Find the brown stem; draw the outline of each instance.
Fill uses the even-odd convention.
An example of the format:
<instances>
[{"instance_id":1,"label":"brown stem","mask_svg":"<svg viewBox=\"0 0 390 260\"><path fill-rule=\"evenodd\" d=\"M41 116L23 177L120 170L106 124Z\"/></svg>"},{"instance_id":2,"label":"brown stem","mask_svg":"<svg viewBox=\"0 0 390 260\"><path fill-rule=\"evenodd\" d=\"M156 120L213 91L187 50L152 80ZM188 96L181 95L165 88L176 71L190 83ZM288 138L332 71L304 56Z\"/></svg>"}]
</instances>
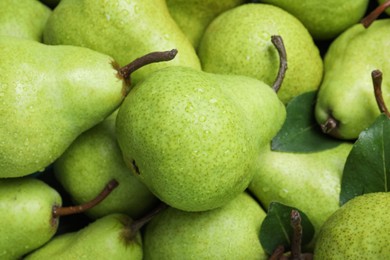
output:
<instances>
[{"instance_id":1,"label":"brown stem","mask_svg":"<svg viewBox=\"0 0 390 260\"><path fill-rule=\"evenodd\" d=\"M109 182L108 182L104 188L95 198L88 202L77 206L62 207L58 206L54 206L52 212L53 218L59 218L57 217L68 215L82 213L98 204L106 198L119 184L115 179L114 179Z\"/></svg>"},{"instance_id":2,"label":"brown stem","mask_svg":"<svg viewBox=\"0 0 390 260\"><path fill-rule=\"evenodd\" d=\"M381 113L385 113L390 119L390 114L387 108L383 98L382 91L382 72L379 70L373 70L371 74L372 80L373 82L374 92L377 104Z\"/></svg>"},{"instance_id":3,"label":"brown stem","mask_svg":"<svg viewBox=\"0 0 390 260\"><path fill-rule=\"evenodd\" d=\"M285 250L284 246L282 245L279 246L274 250L272 254L268 259L269 260L276 260L289 259L283 255Z\"/></svg>"},{"instance_id":4,"label":"brown stem","mask_svg":"<svg viewBox=\"0 0 390 260\"><path fill-rule=\"evenodd\" d=\"M377 7L371 12L361 20L361 22L365 28L368 28L389 6L390 8L390 0L388 0L381 4Z\"/></svg>"},{"instance_id":5,"label":"brown stem","mask_svg":"<svg viewBox=\"0 0 390 260\"><path fill-rule=\"evenodd\" d=\"M279 56L279 67L278 74L272 86L275 92L278 92L280 88L286 73L288 67L287 64L287 56L284 43L282 37L278 35L274 35L270 37L273 44L276 48L278 52Z\"/></svg>"},{"instance_id":6,"label":"brown stem","mask_svg":"<svg viewBox=\"0 0 390 260\"><path fill-rule=\"evenodd\" d=\"M338 123L337 120L330 116L326 121L325 123L320 125L321 127L321 131L322 129L323 133L325 133L327 134L331 132L336 128L337 128Z\"/></svg>"},{"instance_id":7,"label":"brown stem","mask_svg":"<svg viewBox=\"0 0 390 260\"><path fill-rule=\"evenodd\" d=\"M293 228L293 234L291 244L291 255L290 259L293 260L301 260L301 253L302 233L301 216L297 210L292 210L290 215L291 221L291 225Z\"/></svg>"},{"instance_id":8,"label":"brown stem","mask_svg":"<svg viewBox=\"0 0 390 260\"><path fill-rule=\"evenodd\" d=\"M146 215L141 218L134 221L132 223L130 227L131 231L130 239L133 239L136 235L138 231L156 215L158 214L167 208L168 208L168 205L162 202L159 205Z\"/></svg>"}]
</instances>

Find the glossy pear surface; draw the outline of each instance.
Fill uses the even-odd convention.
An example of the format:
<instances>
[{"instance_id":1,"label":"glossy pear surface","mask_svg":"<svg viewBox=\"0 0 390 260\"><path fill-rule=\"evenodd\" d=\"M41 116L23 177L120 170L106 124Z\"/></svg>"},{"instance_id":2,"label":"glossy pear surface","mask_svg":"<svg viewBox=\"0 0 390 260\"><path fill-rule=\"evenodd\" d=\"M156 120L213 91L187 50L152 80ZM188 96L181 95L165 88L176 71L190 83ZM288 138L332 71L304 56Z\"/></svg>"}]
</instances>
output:
<instances>
[{"instance_id":1,"label":"glossy pear surface","mask_svg":"<svg viewBox=\"0 0 390 260\"><path fill-rule=\"evenodd\" d=\"M369 28L365 29L362 24L358 24L350 28L334 40L330 46L324 59L325 72L323 81L320 86L315 109L316 120L322 125L327 125L327 121L331 118L335 121L336 126L327 130L330 135L343 139L356 139L361 131L369 127L380 113L374 94L373 84L371 76L371 72L376 69L381 70L383 74L382 91L389 94L390 78L386 76L390 71L390 65L387 58L390 54L390 50L388 46L390 31L390 19L382 19L374 22ZM390 104L390 95L384 94L384 102Z\"/></svg>"},{"instance_id":2,"label":"glossy pear surface","mask_svg":"<svg viewBox=\"0 0 390 260\"><path fill-rule=\"evenodd\" d=\"M206 210L222 206L246 189L253 176L257 156L261 148L277 133L284 121L286 113L285 108L273 90L263 82L247 77L210 74L186 67L168 67L154 73L134 88L126 98L119 110L116 125L118 141L126 162L155 195L168 204L179 209L190 211Z\"/></svg>"},{"instance_id":3,"label":"glossy pear surface","mask_svg":"<svg viewBox=\"0 0 390 260\"><path fill-rule=\"evenodd\" d=\"M256 78L263 81L269 85L273 84L279 69L279 55L271 40L271 35L278 35L282 37L286 50L288 67L278 95L285 104L295 96L308 91L316 90L321 82L323 71L323 63L318 49L308 31L299 20L287 12L278 7L266 4L244 4L226 11L214 19L205 31L199 46L198 53L204 71L215 73L244 75Z\"/></svg>"},{"instance_id":4,"label":"glossy pear surface","mask_svg":"<svg viewBox=\"0 0 390 260\"><path fill-rule=\"evenodd\" d=\"M151 222L147 224L144 235L144 260L159 259L167 259L171 260L184 259L268 259L262 248L259 239L260 226L266 214L256 201L246 193L242 193L226 205L220 208L203 212L185 212L173 208L169 208L157 215Z\"/></svg>"}]
</instances>

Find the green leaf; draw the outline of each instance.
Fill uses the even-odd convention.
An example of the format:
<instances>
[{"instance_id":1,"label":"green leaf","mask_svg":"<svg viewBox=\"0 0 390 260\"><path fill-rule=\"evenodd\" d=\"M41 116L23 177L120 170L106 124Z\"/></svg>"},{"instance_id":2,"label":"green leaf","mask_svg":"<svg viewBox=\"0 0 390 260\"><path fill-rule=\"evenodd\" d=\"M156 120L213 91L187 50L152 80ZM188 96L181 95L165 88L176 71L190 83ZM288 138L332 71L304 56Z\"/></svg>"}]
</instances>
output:
<instances>
[{"instance_id":1,"label":"green leaf","mask_svg":"<svg viewBox=\"0 0 390 260\"><path fill-rule=\"evenodd\" d=\"M273 139L271 143L271 147L274 151L303 153L308 152L314 152L332 148L335 147L341 143L341 141L324 134L315 119L314 110L316 99L316 91L312 92L306 92L294 98L288 103L286 108L287 112L286 120L280 131L278 133Z\"/></svg>"},{"instance_id":2,"label":"green leaf","mask_svg":"<svg viewBox=\"0 0 390 260\"><path fill-rule=\"evenodd\" d=\"M342 179L340 197L340 204L342 205L352 198L366 193L377 192L385 192L389 191L390 185L390 120L385 114L381 114L370 127L363 131L362 131L354 145L346 161L344 168Z\"/></svg>"},{"instance_id":3,"label":"green leaf","mask_svg":"<svg viewBox=\"0 0 390 260\"><path fill-rule=\"evenodd\" d=\"M292 210L297 210L301 216L301 222L303 233L302 242L302 246L307 245L312 239L314 235L314 228L308 217L303 212L296 208L290 207L286 205L276 202L272 202L268 209L267 215L262 223L259 236L262 246L267 254L271 255L276 248L281 245L285 246L286 251L290 251L291 239L293 233L293 229L290 222L290 215Z\"/></svg>"}]
</instances>

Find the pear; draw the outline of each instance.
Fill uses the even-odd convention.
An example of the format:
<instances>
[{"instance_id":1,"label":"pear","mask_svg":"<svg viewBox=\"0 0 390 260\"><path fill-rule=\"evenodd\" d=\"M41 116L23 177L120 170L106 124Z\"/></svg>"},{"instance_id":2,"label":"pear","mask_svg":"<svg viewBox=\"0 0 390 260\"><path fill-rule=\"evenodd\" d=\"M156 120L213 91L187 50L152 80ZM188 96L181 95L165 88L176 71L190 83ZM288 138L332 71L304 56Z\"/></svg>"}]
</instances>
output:
<instances>
[{"instance_id":1,"label":"pear","mask_svg":"<svg viewBox=\"0 0 390 260\"><path fill-rule=\"evenodd\" d=\"M143 81L136 85L125 99L119 110L116 122L117 139L125 160L139 179L161 200L172 207L187 211L201 211L216 208L224 205L246 189L254 173L256 159L262 147L269 142L282 126L286 115L285 108L271 87L259 80L245 76L213 74L182 66L174 66L161 69L153 73Z\"/></svg>"},{"instance_id":2,"label":"pear","mask_svg":"<svg viewBox=\"0 0 390 260\"><path fill-rule=\"evenodd\" d=\"M227 204L220 208L202 212L186 212L171 207L162 212L154 218L147 224L143 235L144 239L144 260L159 259L167 259L171 260L182 259L268 259L260 244L259 235L261 224L266 215L264 211L253 198L244 192L240 194L234 199Z\"/></svg>"},{"instance_id":3,"label":"pear","mask_svg":"<svg viewBox=\"0 0 390 260\"><path fill-rule=\"evenodd\" d=\"M316 233L329 216L339 208L339 198L341 186L341 179L345 162L353 144L347 142L343 142L336 147L316 152L304 153L299 153L272 151L270 147L264 150L258 158L258 168L249 186L249 190L262 204L266 209L274 201L302 210L309 218L313 225Z\"/></svg>"},{"instance_id":4,"label":"pear","mask_svg":"<svg viewBox=\"0 0 390 260\"><path fill-rule=\"evenodd\" d=\"M27 39L33 40L41 42L44 28L47 21L52 12L50 8L49 8L38 0L21 0L17 1L11 0L0 0L0 36L10 36Z\"/></svg>"},{"instance_id":5,"label":"pear","mask_svg":"<svg viewBox=\"0 0 390 260\"><path fill-rule=\"evenodd\" d=\"M58 158L76 138L80 134L103 120L119 107L128 91L130 83L128 79L131 70L127 67L118 68L113 59L109 56L83 47L71 46L49 46L35 41L2 36L0 40L0 69L4 72L0 80L0 120L2 124L0 128L0 177L19 177L43 170ZM140 66L138 58L135 62Z\"/></svg>"},{"instance_id":6,"label":"pear","mask_svg":"<svg viewBox=\"0 0 390 260\"><path fill-rule=\"evenodd\" d=\"M169 12L181 29L189 39L196 50L200 40L205 30L211 21L220 14L232 8L245 3L245 0L227 0L223 1L213 0L167 0L167 5Z\"/></svg>"},{"instance_id":7,"label":"pear","mask_svg":"<svg viewBox=\"0 0 390 260\"><path fill-rule=\"evenodd\" d=\"M369 193L358 196L348 201L339 209L333 214L329 218L322 227L314 250L314 259L390 259L390 219L388 215L388 210L390 206L390 193L386 192L376 192L374 193Z\"/></svg>"},{"instance_id":8,"label":"pear","mask_svg":"<svg viewBox=\"0 0 390 260\"><path fill-rule=\"evenodd\" d=\"M325 1L317 0L292 1L284 0L262 0L261 2L277 6L285 10L298 18L307 29L315 40L331 40L350 27L358 22L364 16L368 6L369 0L350 0L341 2L337 0L329 0Z\"/></svg>"},{"instance_id":9,"label":"pear","mask_svg":"<svg viewBox=\"0 0 390 260\"><path fill-rule=\"evenodd\" d=\"M162 49L178 49L178 56L173 60L164 64L154 64L136 71L132 77L134 83L138 82L151 72L160 68L173 65L180 65L200 69L200 62L193 46L172 18L169 13L165 0L153 0L149 1L139 0L61 0L47 22L44 32L44 43L53 45L62 44L82 46L107 54L113 57L119 65L124 66L128 61L150 52Z\"/></svg>"},{"instance_id":10,"label":"pear","mask_svg":"<svg viewBox=\"0 0 390 260\"><path fill-rule=\"evenodd\" d=\"M280 35L285 45L288 62L288 68L281 88L277 95L285 104L294 97L304 92L317 90L321 81L323 72L323 63L318 49L308 31L299 20L287 12L278 7L266 4L257 4L253 3L238 6L222 13L211 22L204 33L199 45L198 54L204 71L213 73L226 74L236 74L254 77L270 85L278 73L278 54L269 41L270 35Z\"/></svg>"},{"instance_id":11,"label":"pear","mask_svg":"<svg viewBox=\"0 0 390 260\"><path fill-rule=\"evenodd\" d=\"M108 198L89 210L85 212L90 218L96 219L112 213L121 213L126 214L133 218L138 218L151 209L157 202L156 197L151 193L147 187L136 178L125 164L119 147L116 140L115 127L117 110L101 123L81 134L61 156L54 162L53 167L56 178L68 193L72 199L78 204L84 203L94 197L110 179L116 179L120 185L112 192Z\"/></svg>"},{"instance_id":12,"label":"pear","mask_svg":"<svg viewBox=\"0 0 390 260\"><path fill-rule=\"evenodd\" d=\"M68 260L73 259L124 259L141 260L143 255L141 234L139 230L133 232L131 228L132 220L128 215L116 213L107 215L96 220L87 226L77 231L62 234L53 238L47 243L40 248L31 253L23 259L29 260L38 259L64 259Z\"/></svg>"},{"instance_id":13,"label":"pear","mask_svg":"<svg viewBox=\"0 0 390 260\"><path fill-rule=\"evenodd\" d=\"M76 206L62 207L62 199L60 194L53 188L43 181L32 177L24 177L20 178L0 179L0 212L2 217L0 224L0 259L18 259L23 255L30 252L46 243L55 235L59 224L59 219L61 216L80 213L104 200L118 184L114 179L108 182L102 191L90 201L88 203Z\"/></svg>"},{"instance_id":14,"label":"pear","mask_svg":"<svg viewBox=\"0 0 390 260\"><path fill-rule=\"evenodd\" d=\"M380 113L376 101L373 90L372 83L371 72L377 69L382 71L384 75L383 80L383 93L388 92L390 78L386 76L386 72L390 72L390 66L386 58L390 53L387 36L390 35L390 19L384 19L373 22L369 28L365 29L361 23L351 27L335 39L330 46L324 59L325 72L323 81L320 87L315 108L315 116L317 121L321 126L325 132L337 138L349 140L354 140L359 136L360 132L370 126ZM384 95L384 99L385 103L390 103L390 95Z\"/></svg>"}]
</instances>

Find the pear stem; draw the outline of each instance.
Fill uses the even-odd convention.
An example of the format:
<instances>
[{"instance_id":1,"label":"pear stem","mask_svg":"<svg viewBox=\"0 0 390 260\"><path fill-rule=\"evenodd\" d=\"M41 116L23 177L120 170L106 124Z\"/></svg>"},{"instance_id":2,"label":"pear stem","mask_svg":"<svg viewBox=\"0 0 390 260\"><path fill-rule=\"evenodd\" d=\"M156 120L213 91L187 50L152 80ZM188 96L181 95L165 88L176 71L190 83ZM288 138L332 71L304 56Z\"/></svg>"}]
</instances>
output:
<instances>
[{"instance_id":1,"label":"pear stem","mask_svg":"<svg viewBox=\"0 0 390 260\"><path fill-rule=\"evenodd\" d=\"M284 256L284 253L285 249L283 245L278 246L275 250L274 250L272 254L268 259L269 260L286 260L289 258L286 256Z\"/></svg>"},{"instance_id":2,"label":"pear stem","mask_svg":"<svg viewBox=\"0 0 390 260\"><path fill-rule=\"evenodd\" d=\"M365 28L368 28L389 6L390 8L390 0L388 0L381 4L377 7L361 20L361 22Z\"/></svg>"},{"instance_id":3,"label":"pear stem","mask_svg":"<svg viewBox=\"0 0 390 260\"><path fill-rule=\"evenodd\" d=\"M373 82L374 92L377 104L381 113L385 113L390 119L390 113L387 108L383 98L382 89L382 72L379 70L373 70L371 74L372 80Z\"/></svg>"},{"instance_id":4,"label":"pear stem","mask_svg":"<svg viewBox=\"0 0 390 260\"><path fill-rule=\"evenodd\" d=\"M130 227L131 231L130 239L134 239L138 231L155 216L167 208L168 208L168 205L162 202L159 205L150 212L144 216L137 220L133 221Z\"/></svg>"},{"instance_id":5,"label":"pear stem","mask_svg":"<svg viewBox=\"0 0 390 260\"><path fill-rule=\"evenodd\" d=\"M291 260L300 260L301 258L301 252L302 232L301 217L298 211L296 210L292 210L290 215L291 221L291 225L293 228L293 234L291 244Z\"/></svg>"},{"instance_id":6,"label":"pear stem","mask_svg":"<svg viewBox=\"0 0 390 260\"><path fill-rule=\"evenodd\" d=\"M278 74L272 86L275 92L278 92L280 88L286 73L288 67L287 64L287 56L285 46L282 37L278 35L271 35L271 40L273 44L276 48L278 52L279 56L279 69Z\"/></svg>"},{"instance_id":7,"label":"pear stem","mask_svg":"<svg viewBox=\"0 0 390 260\"><path fill-rule=\"evenodd\" d=\"M119 184L115 179L114 179L109 182L108 182L104 188L95 198L88 202L77 206L62 207L56 206L53 207L52 212L53 218L56 218L62 216L81 213L95 206L105 199Z\"/></svg>"},{"instance_id":8,"label":"pear stem","mask_svg":"<svg viewBox=\"0 0 390 260\"><path fill-rule=\"evenodd\" d=\"M326 121L325 123L320 125L322 132L327 134L331 132L336 128L337 128L338 122L334 118L330 116Z\"/></svg>"}]
</instances>

